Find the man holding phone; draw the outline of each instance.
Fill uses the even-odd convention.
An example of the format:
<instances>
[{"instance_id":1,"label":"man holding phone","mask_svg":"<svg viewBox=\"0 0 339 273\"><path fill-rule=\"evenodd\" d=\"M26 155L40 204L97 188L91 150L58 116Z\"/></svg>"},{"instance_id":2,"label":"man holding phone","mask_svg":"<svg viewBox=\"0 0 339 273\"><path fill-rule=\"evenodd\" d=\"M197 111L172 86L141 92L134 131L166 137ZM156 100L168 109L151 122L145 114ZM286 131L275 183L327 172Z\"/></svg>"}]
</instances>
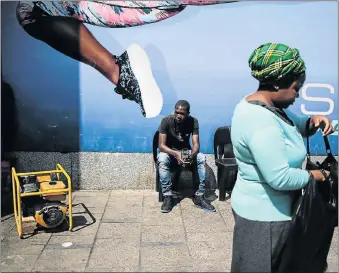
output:
<instances>
[{"instance_id":1,"label":"man holding phone","mask_svg":"<svg viewBox=\"0 0 339 273\"><path fill-rule=\"evenodd\" d=\"M208 203L204 197L205 189L206 167L205 169L206 160L204 155L199 152L199 124L197 119L189 115L190 111L190 104L185 100L179 100L175 105L175 110L174 114L169 115L163 118L159 128L159 146L160 152L158 155L158 163L160 179L164 200L160 211L166 213L172 211L172 196L171 167L173 163L181 165L192 161L196 158L200 183L199 188L195 194L193 201L195 205L207 211L215 211L214 206ZM182 150L186 149L191 150L189 158L190 159L182 158ZM193 148L191 149L190 140L192 134L192 140Z\"/></svg>"}]
</instances>

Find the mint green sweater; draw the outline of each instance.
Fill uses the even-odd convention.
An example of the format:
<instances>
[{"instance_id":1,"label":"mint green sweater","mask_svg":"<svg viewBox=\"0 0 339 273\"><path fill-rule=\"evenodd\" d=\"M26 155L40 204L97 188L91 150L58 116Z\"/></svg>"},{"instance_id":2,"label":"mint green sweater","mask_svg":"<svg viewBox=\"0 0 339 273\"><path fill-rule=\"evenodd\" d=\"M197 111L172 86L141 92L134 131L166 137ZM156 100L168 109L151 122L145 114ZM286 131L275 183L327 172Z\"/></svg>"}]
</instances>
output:
<instances>
[{"instance_id":1,"label":"mint green sweater","mask_svg":"<svg viewBox=\"0 0 339 273\"><path fill-rule=\"evenodd\" d=\"M235 155L238 165L238 175L236 183L232 193L231 201L233 210L240 216L249 220L266 221L285 221L291 219L291 209L293 198L293 191L303 188L308 182L309 178L309 174L306 170L302 170L301 167L306 155L306 150L302 136L305 136L306 128L307 116L299 117L287 110L285 111L289 118L294 122L295 126L291 126L275 114L261 106L249 103L243 99L236 107L232 119L231 136Z\"/></svg>"}]
</instances>

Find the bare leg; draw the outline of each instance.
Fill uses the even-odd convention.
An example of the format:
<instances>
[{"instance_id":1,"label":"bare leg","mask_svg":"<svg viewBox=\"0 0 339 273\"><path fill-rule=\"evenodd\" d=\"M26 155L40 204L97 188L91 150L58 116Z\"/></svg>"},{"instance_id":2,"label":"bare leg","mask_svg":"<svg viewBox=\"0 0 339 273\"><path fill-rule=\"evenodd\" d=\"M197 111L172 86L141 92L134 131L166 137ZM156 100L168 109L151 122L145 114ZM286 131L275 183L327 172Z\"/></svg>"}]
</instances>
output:
<instances>
[{"instance_id":1,"label":"bare leg","mask_svg":"<svg viewBox=\"0 0 339 273\"><path fill-rule=\"evenodd\" d=\"M45 42L58 51L72 58L87 64L93 67L106 77L110 81L117 86L119 75L119 67L116 63L115 57L99 43L85 25L79 20L69 17L45 17L41 16L39 21L25 26L25 30L32 36Z\"/></svg>"},{"instance_id":2,"label":"bare leg","mask_svg":"<svg viewBox=\"0 0 339 273\"><path fill-rule=\"evenodd\" d=\"M116 86L119 78L119 66L115 62L115 57L102 46L95 38L85 25L81 23L80 28L80 50L81 54L85 60L85 62L92 66L105 76L109 80Z\"/></svg>"},{"instance_id":3,"label":"bare leg","mask_svg":"<svg viewBox=\"0 0 339 273\"><path fill-rule=\"evenodd\" d=\"M116 86L114 91L125 99L132 100L139 104L141 112L146 118L152 118L158 116L163 106L163 100L161 92L152 74L150 63L147 55L141 47L137 45L132 45L122 54L116 57L104 48L95 38L82 22L72 17L52 16L40 16L37 20L24 26L24 28L31 36L44 42L53 48L67 56L92 66Z\"/></svg>"},{"instance_id":4,"label":"bare leg","mask_svg":"<svg viewBox=\"0 0 339 273\"><path fill-rule=\"evenodd\" d=\"M181 6L174 0L172 10L170 3L164 3L167 1L147 1L143 4L126 1L120 1L126 6L123 8L115 5L99 3L95 1L84 1L80 2L72 1L54 1L46 2L34 1L30 3L19 2L17 8L17 16L20 23L29 34L35 38L45 42L58 51L72 58L92 66L102 74L116 86L119 78L119 67L116 63L116 58L101 45L83 23L83 22L106 27L124 27L128 26L141 25L146 23L142 18L146 12L148 16L147 23L160 21L173 16L182 11L186 5L206 5L223 3L225 1L200 1L190 0L188 1L181 1ZM158 6L167 7L168 10L157 9ZM129 5L134 8L129 9ZM119 12L114 9L118 8Z\"/></svg>"},{"instance_id":5,"label":"bare leg","mask_svg":"<svg viewBox=\"0 0 339 273\"><path fill-rule=\"evenodd\" d=\"M67 1L52 1L48 2L34 1L30 3L25 2L19 3L17 9L17 19L29 35L44 42L61 53L74 59L92 66L116 86L114 91L125 99L132 100L139 104L141 112L147 119L159 115L163 105L163 100L161 92L152 73L150 61L145 51L139 46L135 44L130 45L120 56L114 56L101 45L83 23L106 27L127 27L160 21L171 17L182 11L185 6L175 4L172 8L164 9L149 7L137 3L126 1L125 5L137 5L133 8L124 7L116 9L116 5L104 4L93 1L83 1L79 2ZM168 2L155 1L150 4L167 6ZM146 13L148 17L147 21L143 20Z\"/></svg>"}]
</instances>

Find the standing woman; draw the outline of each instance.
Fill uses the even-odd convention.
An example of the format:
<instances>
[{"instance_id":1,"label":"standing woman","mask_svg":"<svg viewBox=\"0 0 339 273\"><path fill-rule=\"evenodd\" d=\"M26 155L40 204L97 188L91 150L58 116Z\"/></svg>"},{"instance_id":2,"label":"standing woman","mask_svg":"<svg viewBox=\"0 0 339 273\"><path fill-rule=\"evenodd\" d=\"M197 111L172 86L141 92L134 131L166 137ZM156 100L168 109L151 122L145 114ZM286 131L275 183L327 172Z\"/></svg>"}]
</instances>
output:
<instances>
[{"instance_id":1,"label":"standing woman","mask_svg":"<svg viewBox=\"0 0 339 273\"><path fill-rule=\"evenodd\" d=\"M238 175L231 199L235 223L233 241L232 272L276 272L279 261L279 255L288 235L292 213L292 205L296 191L306 186L312 176L320 183L325 179L320 170L307 171L301 168L306 155L306 149L302 137L313 135L320 127L324 135L329 135L334 131L329 119L325 116L299 117L292 113L287 109L296 99L305 80L306 65L296 49L283 44L267 43L256 48L249 58L249 65L252 71L252 76L259 81L258 90L245 98L236 106L232 120L231 135L235 155L238 165Z\"/></svg>"}]
</instances>

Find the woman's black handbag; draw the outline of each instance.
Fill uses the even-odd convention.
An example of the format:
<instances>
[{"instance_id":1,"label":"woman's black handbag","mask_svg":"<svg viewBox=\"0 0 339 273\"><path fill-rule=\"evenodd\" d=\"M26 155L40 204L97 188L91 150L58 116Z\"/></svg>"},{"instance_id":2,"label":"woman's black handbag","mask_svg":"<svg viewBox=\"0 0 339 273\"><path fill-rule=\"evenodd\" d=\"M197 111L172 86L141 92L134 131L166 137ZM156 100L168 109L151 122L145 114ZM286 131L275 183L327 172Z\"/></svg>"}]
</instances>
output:
<instances>
[{"instance_id":1,"label":"woman's black handbag","mask_svg":"<svg viewBox=\"0 0 339 273\"><path fill-rule=\"evenodd\" d=\"M278 272L325 272L327 268L327 256L330 248L335 227L338 223L337 199L338 193L338 176L337 172L338 168L338 163L331 152L327 137L324 137L325 144L327 152L327 158L321 163L312 161L309 152L309 140L307 140L307 164L306 168L310 170L315 169L324 169L330 171L330 175L326 177L326 181L322 182L318 182L311 176L308 184L304 189L295 206L295 210L292 217L289 235L281 254L279 263Z\"/></svg>"},{"instance_id":2,"label":"woman's black handbag","mask_svg":"<svg viewBox=\"0 0 339 273\"><path fill-rule=\"evenodd\" d=\"M309 138L307 138L307 153L306 170L313 170L317 169L329 171L330 175L326 177L327 182L320 186L319 187L326 200L332 198L338 201L338 163L336 159L333 155L329 143L327 136L324 136L324 141L326 149L327 156L322 163L318 162L313 162L310 155ZM335 226L338 226L338 218L335 224ZM336 209L338 213L338 206L336 202Z\"/></svg>"}]
</instances>

